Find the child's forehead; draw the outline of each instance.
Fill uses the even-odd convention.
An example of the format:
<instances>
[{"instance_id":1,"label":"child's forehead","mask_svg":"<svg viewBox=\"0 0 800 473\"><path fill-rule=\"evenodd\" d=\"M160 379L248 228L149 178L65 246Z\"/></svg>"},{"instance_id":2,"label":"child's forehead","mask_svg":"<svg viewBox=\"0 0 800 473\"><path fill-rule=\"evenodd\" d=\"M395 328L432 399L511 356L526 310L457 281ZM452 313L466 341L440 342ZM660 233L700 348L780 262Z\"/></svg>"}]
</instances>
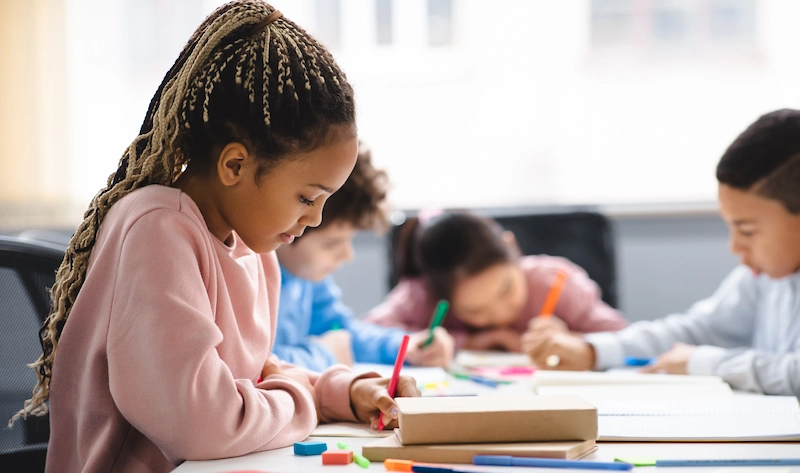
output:
<instances>
[{"instance_id":1,"label":"child's forehead","mask_svg":"<svg viewBox=\"0 0 800 473\"><path fill-rule=\"evenodd\" d=\"M718 193L720 210L724 219L734 223L752 223L767 219L778 218L785 214L788 218L790 215L779 200L764 196L754 189L738 189L724 184L720 184Z\"/></svg>"}]
</instances>

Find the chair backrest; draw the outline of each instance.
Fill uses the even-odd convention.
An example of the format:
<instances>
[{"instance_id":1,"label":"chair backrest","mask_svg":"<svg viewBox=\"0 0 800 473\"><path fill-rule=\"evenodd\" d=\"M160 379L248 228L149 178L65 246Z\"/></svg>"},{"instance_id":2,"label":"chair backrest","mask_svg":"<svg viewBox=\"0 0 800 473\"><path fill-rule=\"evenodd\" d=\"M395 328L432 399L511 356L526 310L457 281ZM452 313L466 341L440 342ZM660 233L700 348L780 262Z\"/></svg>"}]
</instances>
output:
<instances>
[{"instance_id":1,"label":"chair backrest","mask_svg":"<svg viewBox=\"0 0 800 473\"><path fill-rule=\"evenodd\" d=\"M606 217L599 213L586 211L574 211L576 212L502 215L481 214L495 219L504 228L514 233L523 255L545 254L564 257L585 269L589 276L600 286L603 300L613 307L617 306L617 285L613 233L610 223ZM389 234L389 287L396 285L399 278L396 250L405 222L393 227Z\"/></svg>"},{"instance_id":2,"label":"chair backrest","mask_svg":"<svg viewBox=\"0 0 800 473\"><path fill-rule=\"evenodd\" d=\"M50 296L49 289L54 283L56 271L64 256L65 247L61 245L11 236L0 236L0 422L0 461L3 471L43 471L49 432L49 419L30 416L24 420L18 420L10 430L5 425L13 414L21 408L25 399L29 398L36 380L35 372L25 365L36 360L42 352L37 333L50 308Z\"/></svg>"}]
</instances>

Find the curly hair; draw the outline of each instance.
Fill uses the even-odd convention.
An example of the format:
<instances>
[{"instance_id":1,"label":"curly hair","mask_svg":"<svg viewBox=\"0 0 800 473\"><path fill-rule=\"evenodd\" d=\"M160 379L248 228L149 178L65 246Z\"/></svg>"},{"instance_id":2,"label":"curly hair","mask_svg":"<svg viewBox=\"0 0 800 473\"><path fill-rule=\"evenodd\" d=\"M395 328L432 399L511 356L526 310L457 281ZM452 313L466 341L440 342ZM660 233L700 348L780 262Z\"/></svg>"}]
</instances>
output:
<instances>
[{"instance_id":1,"label":"curly hair","mask_svg":"<svg viewBox=\"0 0 800 473\"><path fill-rule=\"evenodd\" d=\"M307 227L306 234L325 227L335 222L339 223L344 222L350 224L356 229L380 232L385 231L388 226L386 199L388 188L388 179L386 171L374 168L370 149L365 146L363 142L359 141L359 150L356 164L350 176L340 189L328 198L323 211L323 222L317 227Z\"/></svg>"}]
</instances>

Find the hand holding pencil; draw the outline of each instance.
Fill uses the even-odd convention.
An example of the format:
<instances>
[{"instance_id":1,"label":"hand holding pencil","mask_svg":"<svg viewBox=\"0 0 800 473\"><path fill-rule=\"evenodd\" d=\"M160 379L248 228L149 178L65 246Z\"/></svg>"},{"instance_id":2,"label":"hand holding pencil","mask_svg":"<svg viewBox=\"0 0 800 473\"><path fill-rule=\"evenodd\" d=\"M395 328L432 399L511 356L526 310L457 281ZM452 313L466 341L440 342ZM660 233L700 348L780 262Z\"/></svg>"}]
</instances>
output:
<instances>
[{"instance_id":1,"label":"hand holding pencil","mask_svg":"<svg viewBox=\"0 0 800 473\"><path fill-rule=\"evenodd\" d=\"M559 270L555 276L539 315L529 323L528 331L522 337L522 351L527 353L539 368L578 370L590 369L593 364L593 351L583 339L570 333L565 323L561 320L554 316L555 310L568 276L567 271Z\"/></svg>"},{"instance_id":2,"label":"hand holding pencil","mask_svg":"<svg viewBox=\"0 0 800 473\"><path fill-rule=\"evenodd\" d=\"M365 377L355 380L350 386L350 398L353 412L360 422L368 422L371 428L378 430L395 425L395 421L400 414L394 399L396 397L417 397L421 394L413 377L400 375L409 339L407 334L403 339L395 364L391 379L377 377L376 373L372 373L373 377Z\"/></svg>"}]
</instances>

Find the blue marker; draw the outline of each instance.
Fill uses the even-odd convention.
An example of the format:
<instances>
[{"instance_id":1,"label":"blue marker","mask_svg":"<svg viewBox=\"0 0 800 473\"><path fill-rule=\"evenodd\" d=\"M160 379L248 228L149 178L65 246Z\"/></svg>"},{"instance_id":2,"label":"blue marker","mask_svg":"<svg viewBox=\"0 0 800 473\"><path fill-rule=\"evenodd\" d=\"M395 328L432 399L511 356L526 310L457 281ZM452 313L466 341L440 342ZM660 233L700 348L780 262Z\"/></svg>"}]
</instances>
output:
<instances>
[{"instance_id":1,"label":"blue marker","mask_svg":"<svg viewBox=\"0 0 800 473\"><path fill-rule=\"evenodd\" d=\"M483 376L470 375L468 379L471 381L488 386L493 388L498 386L498 382L489 378L481 377Z\"/></svg>"},{"instance_id":2,"label":"blue marker","mask_svg":"<svg viewBox=\"0 0 800 473\"><path fill-rule=\"evenodd\" d=\"M597 469L608 470L631 470L634 465L630 463L622 462L608 462L577 460L569 460L546 458L538 458L518 457L499 455L473 455L473 464L478 465L505 466L525 466L547 468Z\"/></svg>"},{"instance_id":3,"label":"blue marker","mask_svg":"<svg viewBox=\"0 0 800 473\"><path fill-rule=\"evenodd\" d=\"M657 358L638 358L630 356L626 356L624 360L626 366L646 366L655 363L657 360Z\"/></svg>"}]
</instances>

